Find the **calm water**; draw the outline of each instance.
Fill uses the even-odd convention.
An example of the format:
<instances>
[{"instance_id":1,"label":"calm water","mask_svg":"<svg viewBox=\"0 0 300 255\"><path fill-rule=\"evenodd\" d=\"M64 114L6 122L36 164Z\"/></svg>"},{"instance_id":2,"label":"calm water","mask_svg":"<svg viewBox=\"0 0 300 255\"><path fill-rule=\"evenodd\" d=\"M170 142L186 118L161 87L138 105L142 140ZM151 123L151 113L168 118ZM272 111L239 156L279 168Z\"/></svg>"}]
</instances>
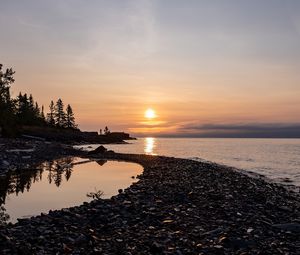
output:
<instances>
[{"instance_id":1,"label":"calm water","mask_svg":"<svg viewBox=\"0 0 300 255\"><path fill-rule=\"evenodd\" d=\"M92 199L87 197L87 193L98 191L103 191L103 198L109 198L114 195L118 194L118 189L124 189L131 185L137 179L132 179L131 176L136 176L142 173L143 169L139 164L111 161L95 161L84 163L86 160L78 158L66 158L59 160L42 164L37 171L28 171L21 174L15 173L11 173L4 178L0 178L0 199L7 213L10 217L9 221L16 222L17 218L29 217L34 215L38 215L42 212L46 213L51 209L60 209L82 204L83 202Z\"/></svg>"},{"instance_id":2,"label":"calm water","mask_svg":"<svg viewBox=\"0 0 300 255\"><path fill-rule=\"evenodd\" d=\"M288 184L292 184L300 186L300 139L231 139L173 138L141 138L136 141L129 141L133 144L121 145L108 145L107 147L117 152L132 153L139 153L154 154L186 158L198 160L204 160L211 161L243 169L264 175L278 182Z\"/></svg>"}]
</instances>

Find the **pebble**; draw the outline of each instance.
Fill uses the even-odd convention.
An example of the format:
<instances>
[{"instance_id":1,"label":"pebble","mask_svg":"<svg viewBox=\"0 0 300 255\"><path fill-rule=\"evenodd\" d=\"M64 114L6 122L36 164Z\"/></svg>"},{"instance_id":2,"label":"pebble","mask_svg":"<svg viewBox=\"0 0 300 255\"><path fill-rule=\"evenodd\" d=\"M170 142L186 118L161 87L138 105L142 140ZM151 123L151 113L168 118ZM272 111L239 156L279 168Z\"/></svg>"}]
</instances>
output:
<instances>
[{"instance_id":1,"label":"pebble","mask_svg":"<svg viewBox=\"0 0 300 255\"><path fill-rule=\"evenodd\" d=\"M57 210L13 224L0 228L0 254L133 254L257 254L287 254L294 255L299 254L300 240L299 236L300 224L300 200L299 195L276 184L268 183L264 180L250 177L226 167L211 163L157 156L136 155L132 154L102 153L90 156L81 151L81 157L92 157L98 159L110 159L140 163L144 168L143 174L139 176L139 181L124 190L120 190L118 195L110 199L97 200L67 209Z\"/></svg>"}]
</instances>

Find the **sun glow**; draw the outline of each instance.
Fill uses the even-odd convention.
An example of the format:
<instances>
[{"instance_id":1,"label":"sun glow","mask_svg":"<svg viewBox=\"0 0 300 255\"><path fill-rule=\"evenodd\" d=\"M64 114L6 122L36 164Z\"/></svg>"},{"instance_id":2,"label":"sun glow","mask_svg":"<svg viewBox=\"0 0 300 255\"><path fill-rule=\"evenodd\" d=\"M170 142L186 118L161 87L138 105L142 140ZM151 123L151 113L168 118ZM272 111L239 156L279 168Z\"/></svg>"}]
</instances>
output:
<instances>
[{"instance_id":1,"label":"sun glow","mask_svg":"<svg viewBox=\"0 0 300 255\"><path fill-rule=\"evenodd\" d=\"M154 110L150 108L146 110L144 116L145 118L149 119L153 119L157 117L157 116Z\"/></svg>"}]
</instances>

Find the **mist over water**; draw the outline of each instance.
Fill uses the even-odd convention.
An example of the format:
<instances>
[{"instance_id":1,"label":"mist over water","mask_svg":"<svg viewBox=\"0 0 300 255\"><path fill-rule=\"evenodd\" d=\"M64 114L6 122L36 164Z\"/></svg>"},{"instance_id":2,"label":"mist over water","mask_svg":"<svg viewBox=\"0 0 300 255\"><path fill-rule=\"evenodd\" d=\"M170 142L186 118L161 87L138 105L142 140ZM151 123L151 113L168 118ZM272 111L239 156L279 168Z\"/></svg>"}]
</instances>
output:
<instances>
[{"instance_id":1,"label":"mist over water","mask_svg":"<svg viewBox=\"0 0 300 255\"><path fill-rule=\"evenodd\" d=\"M108 148L117 152L130 153L143 153L147 154L171 156L199 160L205 160L227 165L261 174L277 182L300 186L300 139L247 139L193 138L140 138L135 141L130 141L131 144L123 145L107 145Z\"/></svg>"}]
</instances>

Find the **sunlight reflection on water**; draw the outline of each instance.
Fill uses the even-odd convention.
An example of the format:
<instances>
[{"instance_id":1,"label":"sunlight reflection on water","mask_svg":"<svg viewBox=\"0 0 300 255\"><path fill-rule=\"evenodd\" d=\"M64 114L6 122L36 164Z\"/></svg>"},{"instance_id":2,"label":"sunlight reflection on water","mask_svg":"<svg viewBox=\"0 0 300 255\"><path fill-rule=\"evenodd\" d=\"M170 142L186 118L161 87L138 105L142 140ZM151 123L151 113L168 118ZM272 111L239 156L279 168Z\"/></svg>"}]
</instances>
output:
<instances>
[{"instance_id":1,"label":"sunlight reflection on water","mask_svg":"<svg viewBox=\"0 0 300 255\"><path fill-rule=\"evenodd\" d=\"M300 186L300 139L243 139L199 138L160 138L149 137L131 141L130 144L114 145L107 145L108 149L111 149L117 152L130 153L143 153L153 155L171 156L199 160L204 160L211 161L251 171L264 175L278 182Z\"/></svg>"},{"instance_id":2,"label":"sunlight reflection on water","mask_svg":"<svg viewBox=\"0 0 300 255\"><path fill-rule=\"evenodd\" d=\"M145 138L144 143L144 153L150 155L156 155L158 154L154 153L156 147L156 143L155 138L150 137L146 137L148 138Z\"/></svg>"},{"instance_id":3,"label":"sunlight reflection on water","mask_svg":"<svg viewBox=\"0 0 300 255\"><path fill-rule=\"evenodd\" d=\"M132 140L127 144L104 145L109 149L122 153L144 153L150 155L156 155L169 156L192 159L202 161L211 161L243 169L264 175L269 178L273 179L274 181L286 184L292 184L300 186L300 139L249 139L195 138L161 138L147 137L136 140ZM75 147L89 150L97 148L99 145L87 145Z\"/></svg>"}]
</instances>

